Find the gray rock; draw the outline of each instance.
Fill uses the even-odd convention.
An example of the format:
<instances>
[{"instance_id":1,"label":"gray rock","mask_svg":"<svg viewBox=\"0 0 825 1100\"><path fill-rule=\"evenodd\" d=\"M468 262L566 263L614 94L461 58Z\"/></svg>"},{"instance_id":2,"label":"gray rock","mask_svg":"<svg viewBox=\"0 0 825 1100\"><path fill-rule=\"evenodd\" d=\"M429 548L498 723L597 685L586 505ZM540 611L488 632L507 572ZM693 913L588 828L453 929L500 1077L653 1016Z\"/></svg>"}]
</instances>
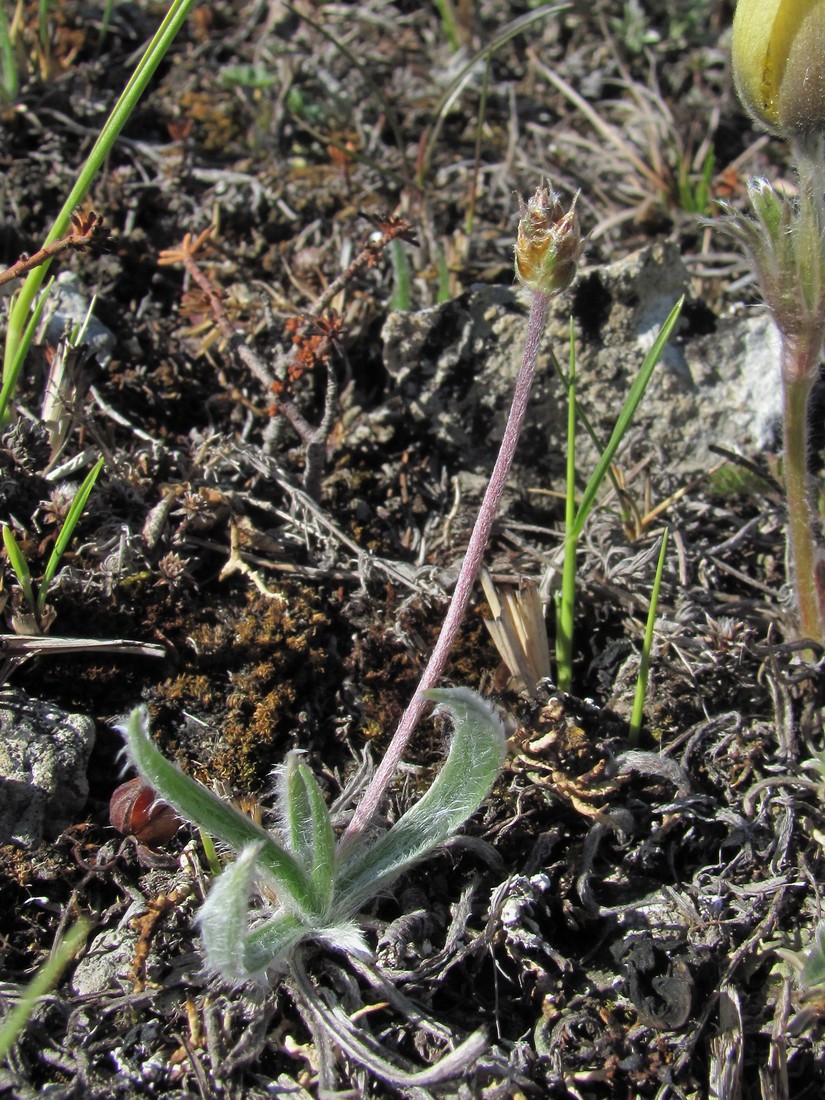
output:
<instances>
[{"instance_id":1,"label":"gray rock","mask_svg":"<svg viewBox=\"0 0 825 1100\"><path fill-rule=\"evenodd\" d=\"M778 343L766 313L719 319L693 295L690 277L674 244L656 244L608 266L584 268L570 290L552 303L529 412L514 471L521 486L559 481L564 469L566 446L566 406L563 389L551 366L550 351L567 368L569 319L572 314L575 325L579 400L605 443L643 359L676 300L684 294L687 301L675 336L665 351L634 421L646 447L659 450L671 467L688 473L706 468L715 459L709 450L710 443L756 451L776 444L781 410ZM529 295L519 287L476 286L457 299L418 313L392 313L383 328L384 362L411 417L430 422L445 457L469 469L489 471L505 422L526 336ZM581 468L589 471L596 451L580 431Z\"/></svg>"},{"instance_id":2,"label":"gray rock","mask_svg":"<svg viewBox=\"0 0 825 1100\"><path fill-rule=\"evenodd\" d=\"M76 965L70 981L71 990L76 995L81 996L121 990L126 991L133 985L132 972L138 935L137 930L127 927L106 930L95 937L83 957ZM140 907L136 905L135 910L139 911Z\"/></svg>"},{"instance_id":3,"label":"gray rock","mask_svg":"<svg viewBox=\"0 0 825 1100\"><path fill-rule=\"evenodd\" d=\"M0 845L14 842L31 847L54 837L75 821L84 808L88 794L87 768L95 737L94 723L88 716L70 713L31 698L22 691L10 689L0 693Z\"/></svg>"},{"instance_id":4,"label":"gray rock","mask_svg":"<svg viewBox=\"0 0 825 1100\"><path fill-rule=\"evenodd\" d=\"M44 311L45 333L49 342L55 345L74 327L83 325L91 303L91 296L86 292L81 292L79 280L73 272L65 271L58 275L49 294ZM116 341L116 335L93 314L86 327L82 343L92 351L100 366L105 367L111 360Z\"/></svg>"}]
</instances>

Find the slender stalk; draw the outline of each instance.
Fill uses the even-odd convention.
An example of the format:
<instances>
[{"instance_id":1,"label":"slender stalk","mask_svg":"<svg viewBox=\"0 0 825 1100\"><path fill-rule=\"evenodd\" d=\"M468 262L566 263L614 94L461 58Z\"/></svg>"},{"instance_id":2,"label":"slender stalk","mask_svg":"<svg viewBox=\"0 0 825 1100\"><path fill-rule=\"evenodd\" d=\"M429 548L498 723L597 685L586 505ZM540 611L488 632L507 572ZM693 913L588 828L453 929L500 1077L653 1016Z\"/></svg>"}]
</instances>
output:
<instances>
[{"instance_id":1,"label":"slender stalk","mask_svg":"<svg viewBox=\"0 0 825 1100\"><path fill-rule=\"evenodd\" d=\"M435 646L417 687L381 762L363 795L340 842L339 854L359 839L373 817L393 777L428 702L423 694L439 681L469 602L512 464L528 405L540 343L544 332L549 296L537 290L533 295L525 346L510 411L497 458L470 537L451 601Z\"/></svg>"},{"instance_id":2,"label":"slender stalk","mask_svg":"<svg viewBox=\"0 0 825 1100\"><path fill-rule=\"evenodd\" d=\"M576 470L576 423L577 417L575 339L571 318L569 370L567 382L568 419L564 543L564 555L561 587L557 595L556 614L556 680L561 691L570 692L572 688L573 634L574 627L578 536L575 530L576 506L575 486Z\"/></svg>"},{"instance_id":3,"label":"slender stalk","mask_svg":"<svg viewBox=\"0 0 825 1100\"><path fill-rule=\"evenodd\" d=\"M815 532L816 516L811 502L808 469L809 424L808 403L815 373L805 363L813 357L818 361L818 349L783 337L782 346L783 364L782 368L784 411L784 451L785 479L788 513L788 534L789 568L799 604L799 625L801 636L821 641L825 632L825 608L821 604L816 582L816 566L817 554Z\"/></svg>"},{"instance_id":4,"label":"slender stalk","mask_svg":"<svg viewBox=\"0 0 825 1100\"><path fill-rule=\"evenodd\" d=\"M817 518L808 466L810 443L810 394L818 375L825 328L825 252L822 245L825 232L825 172L823 168L823 135L817 132L796 137L792 144L799 180L797 247L795 259L796 295L801 322L796 328L778 322L782 338L782 374L784 417L784 453L788 522L788 566L798 601L800 635L822 642L825 638L825 593L817 573L817 561L823 549L818 544Z\"/></svg>"},{"instance_id":5,"label":"slender stalk","mask_svg":"<svg viewBox=\"0 0 825 1100\"><path fill-rule=\"evenodd\" d=\"M644 707L649 679L650 659L654 633L656 614L666 554L669 530L665 528L661 541L642 648L633 706L628 735L629 744L633 747L637 746L644 715Z\"/></svg>"},{"instance_id":6,"label":"slender stalk","mask_svg":"<svg viewBox=\"0 0 825 1100\"><path fill-rule=\"evenodd\" d=\"M195 0L172 0L169 10L98 136L73 188L45 239L44 248L67 233L74 210L84 199L105 159L109 154L123 127L133 112L148 83L184 22ZM44 264L30 271L14 302L8 317L3 370L3 379L8 376L29 315L31 305L52 263L50 257Z\"/></svg>"}]
</instances>

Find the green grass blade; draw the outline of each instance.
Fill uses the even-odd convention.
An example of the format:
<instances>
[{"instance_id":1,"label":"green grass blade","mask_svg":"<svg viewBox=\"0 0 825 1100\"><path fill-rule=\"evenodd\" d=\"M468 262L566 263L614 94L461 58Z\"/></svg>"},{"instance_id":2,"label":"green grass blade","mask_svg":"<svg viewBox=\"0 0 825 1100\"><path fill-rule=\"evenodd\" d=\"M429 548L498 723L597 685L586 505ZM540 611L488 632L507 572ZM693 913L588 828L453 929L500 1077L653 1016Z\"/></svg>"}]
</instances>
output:
<instances>
[{"instance_id":1,"label":"green grass blade","mask_svg":"<svg viewBox=\"0 0 825 1100\"><path fill-rule=\"evenodd\" d=\"M199 835L211 877L217 878L222 872L223 868L217 852L216 847L212 838L205 830L199 829Z\"/></svg>"},{"instance_id":2,"label":"green grass blade","mask_svg":"<svg viewBox=\"0 0 825 1100\"><path fill-rule=\"evenodd\" d=\"M4 524L2 529L4 546L11 566L24 595L25 600L30 610L34 612L36 604L33 591L31 575L28 564L10 527Z\"/></svg>"},{"instance_id":3,"label":"green grass blade","mask_svg":"<svg viewBox=\"0 0 825 1100\"><path fill-rule=\"evenodd\" d=\"M49 588L57 570L60 562L84 510L92 490L104 463L102 456L83 481L72 503L49 558L39 590L36 609L38 617L42 612L45 606Z\"/></svg>"},{"instance_id":4,"label":"green grass blade","mask_svg":"<svg viewBox=\"0 0 825 1100\"><path fill-rule=\"evenodd\" d=\"M104 44L109 28L114 7L115 0L105 0L96 48L99 54Z\"/></svg>"},{"instance_id":5,"label":"green grass blade","mask_svg":"<svg viewBox=\"0 0 825 1100\"><path fill-rule=\"evenodd\" d=\"M473 166L468 191L467 207L464 223L464 231L467 236L471 236L473 229L478 188L478 180L481 164L482 141L488 101L492 62L492 57L488 56L485 64L476 125Z\"/></svg>"},{"instance_id":6,"label":"green grass blade","mask_svg":"<svg viewBox=\"0 0 825 1100\"><path fill-rule=\"evenodd\" d=\"M653 345L648 352L620 413L610 439L586 488L577 512L573 529L576 540L580 535L593 505L602 482L630 425L656 366L680 316L684 298L680 298L664 323Z\"/></svg>"},{"instance_id":7,"label":"green grass blade","mask_svg":"<svg viewBox=\"0 0 825 1100\"><path fill-rule=\"evenodd\" d=\"M409 260L402 241L396 239L391 242L389 250L394 273L394 291L390 303L390 309L398 311L409 311L411 307L411 270Z\"/></svg>"},{"instance_id":8,"label":"green grass blade","mask_svg":"<svg viewBox=\"0 0 825 1100\"><path fill-rule=\"evenodd\" d=\"M464 88L479 62L495 54L498 49L519 34L529 30L536 23L552 15L558 14L568 8L571 4L564 2L546 5L513 20L502 28L490 44L478 50L459 72L434 109L434 118L420 154L416 178L416 185L422 188L427 175L432 155L447 115Z\"/></svg>"},{"instance_id":9,"label":"green grass blade","mask_svg":"<svg viewBox=\"0 0 825 1100\"><path fill-rule=\"evenodd\" d=\"M460 47L460 42L456 24L455 15L451 0L434 0L434 4L438 12L441 22L442 29L446 40L452 52L456 52Z\"/></svg>"},{"instance_id":10,"label":"green grass blade","mask_svg":"<svg viewBox=\"0 0 825 1100\"><path fill-rule=\"evenodd\" d=\"M649 678L650 659L658 601L665 560L669 531L665 529L662 539L652 591L643 644L639 671L636 686L633 709L630 722L629 743L634 746L638 743L643 717L644 706Z\"/></svg>"},{"instance_id":11,"label":"green grass blade","mask_svg":"<svg viewBox=\"0 0 825 1100\"><path fill-rule=\"evenodd\" d=\"M38 33L40 49L43 58L48 59L50 47L49 39L48 22L50 4L50 0L38 0Z\"/></svg>"},{"instance_id":12,"label":"green grass blade","mask_svg":"<svg viewBox=\"0 0 825 1100\"><path fill-rule=\"evenodd\" d=\"M0 1063L4 1059L17 1039L22 1033L37 1004L38 999L51 991L57 984L63 971L87 939L91 926L90 922L84 918L80 918L54 947L49 958L34 976L24 990L20 1000L0 1024Z\"/></svg>"},{"instance_id":13,"label":"green grass blade","mask_svg":"<svg viewBox=\"0 0 825 1100\"><path fill-rule=\"evenodd\" d=\"M85 197L97 173L110 152L121 131L135 109L146 87L197 0L173 0L168 12L137 66L101 131L71 191L47 236L44 243L48 243L63 236L68 230L72 213ZM9 317L4 357L3 378L7 378L16 354L32 303L50 266L49 261L29 273L14 302Z\"/></svg>"},{"instance_id":14,"label":"green grass blade","mask_svg":"<svg viewBox=\"0 0 825 1100\"><path fill-rule=\"evenodd\" d=\"M576 396L576 410L578 420L593 444L597 452L601 454L604 449L604 443L593 426L583 406ZM569 388L568 373L564 371L553 350L549 349L550 362L555 372L565 389ZM621 501L622 488L611 465L607 472Z\"/></svg>"},{"instance_id":15,"label":"green grass blade","mask_svg":"<svg viewBox=\"0 0 825 1100\"><path fill-rule=\"evenodd\" d=\"M451 277L449 267L444 250L439 247L436 258L438 277L438 288L436 298L438 304L449 301L451 297Z\"/></svg>"},{"instance_id":16,"label":"green grass blade","mask_svg":"<svg viewBox=\"0 0 825 1100\"><path fill-rule=\"evenodd\" d=\"M577 539L574 533L574 525L576 510L575 488L576 468L576 424L577 420L575 335L571 316L569 339L569 368L567 376L567 403L568 413L567 436L564 555L561 588L556 600L556 641L557 683L562 690L569 692L572 686L572 662L575 603Z\"/></svg>"},{"instance_id":17,"label":"green grass blade","mask_svg":"<svg viewBox=\"0 0 825 1100\"><path fill-rule=\"evenodd\" d=\"M6 12L5 0L0 1L0 99L9 104L16 102L19 91L19 72L14 44L11 39L10 29Z\"/></svg>"},{"instance_id":18,"label":"green grass blade","mask_svg":"<svg viewBox=\"0 0 825 1100\"><path fill-rule=\"evenodd\" d=\"M4 376L3 384L0 390L0 426L6 422L8 407L17 388L17 383L27 354L38 326L54 280L52 278L46 284L32 312L16 351L12 360L8 374Z\"/></svg>"}]
</instances>

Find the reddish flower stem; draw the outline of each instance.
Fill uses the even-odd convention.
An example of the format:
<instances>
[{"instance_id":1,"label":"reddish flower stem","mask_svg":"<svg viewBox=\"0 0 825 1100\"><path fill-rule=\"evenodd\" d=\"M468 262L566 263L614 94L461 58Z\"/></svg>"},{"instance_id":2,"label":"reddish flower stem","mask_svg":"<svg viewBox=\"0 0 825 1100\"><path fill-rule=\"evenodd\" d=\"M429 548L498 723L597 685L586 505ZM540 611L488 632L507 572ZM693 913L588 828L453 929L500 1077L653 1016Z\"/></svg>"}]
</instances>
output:
<instances>
[{"instance_id":1,"label":"reddish flower stem","mask_svg":"<svg viewBox=\"0 0 825 1100\"><path fill-rule=\"evenodd\" d=\"M529 401L538 353L545 326L549 297L537 290L533 294L526 341L510 411L497 458L474 525L452 597L435 646L417 687L381 762L358 804L339 845L339 853L354 844L367 828L390 784L428 702L422 694L436 685L441 677L471 596L515 454Z\"/></svg>"}]
</instances>

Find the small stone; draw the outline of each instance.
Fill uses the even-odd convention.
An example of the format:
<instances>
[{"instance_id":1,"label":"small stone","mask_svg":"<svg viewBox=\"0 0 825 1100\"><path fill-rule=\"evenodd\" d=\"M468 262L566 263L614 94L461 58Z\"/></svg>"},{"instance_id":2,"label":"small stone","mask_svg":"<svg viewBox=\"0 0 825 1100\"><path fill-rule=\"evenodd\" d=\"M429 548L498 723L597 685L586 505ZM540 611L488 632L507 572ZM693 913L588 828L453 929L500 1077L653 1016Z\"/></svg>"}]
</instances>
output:
<instances>
[{"instance_id":1,"label":"small stone","mask_svg":"<svg viewBox=\"0 0 825 1100\"><path fill-rule=\"evenodd\" d=\"M37 846L41 841L53 839L77 820L85 806L88 793L87 767L95 739L94 721L86 715L69 713L53 705L39 701L16 689L9 689L0 693L0 845L15 842L28 848Z\"/></svg>"}]
</instances>

